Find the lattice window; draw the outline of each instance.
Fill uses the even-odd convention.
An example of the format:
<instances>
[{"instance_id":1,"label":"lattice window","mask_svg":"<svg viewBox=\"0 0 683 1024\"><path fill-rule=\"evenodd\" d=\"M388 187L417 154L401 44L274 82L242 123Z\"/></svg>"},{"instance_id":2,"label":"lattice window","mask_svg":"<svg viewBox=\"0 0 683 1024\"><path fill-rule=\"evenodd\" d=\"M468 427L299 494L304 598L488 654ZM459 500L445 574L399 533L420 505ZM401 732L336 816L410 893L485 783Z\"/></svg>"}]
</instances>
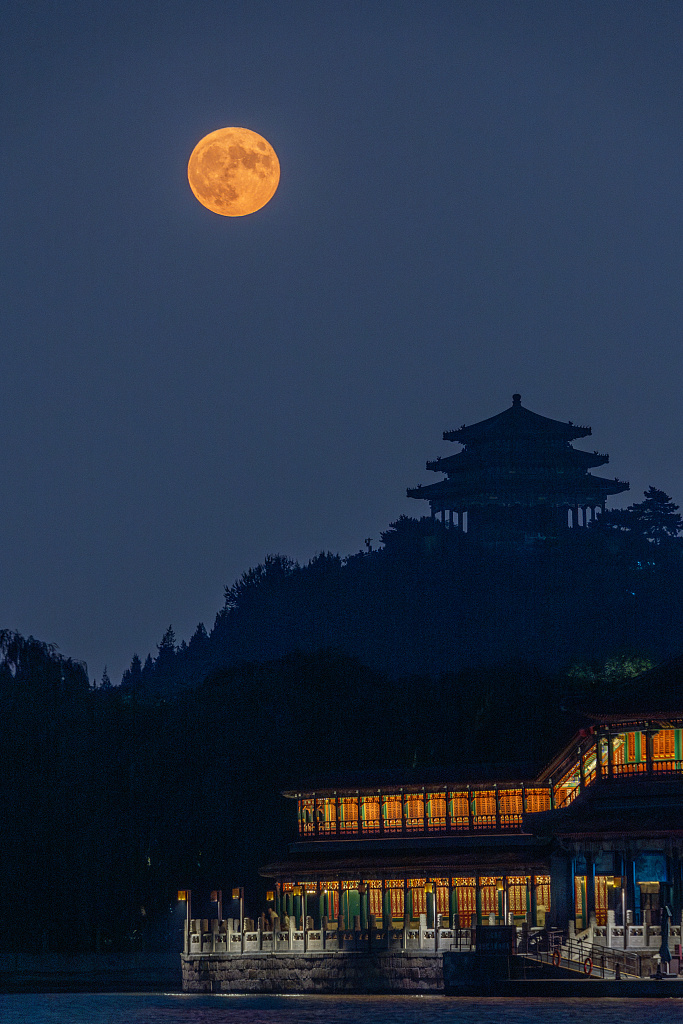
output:
<instances>
[{"instance_id":1,"label":"lattice window","mask_svg":"<svg viewBox=\"0 0 683 1024\"><path fill-rule=\"evenodd\" d=\"M522 790L521 789L501 789L499 792L499 798L500 814L517 814L521 815L522 811Z\"/></svg>"},{"instance_id":2,"label":"lattice window","mask_svg":"<svg viewBox=\"0 0 683 1024\"><path fill-rule=\"evenodd\" d=\"M360 806L362 826L364 832L378 832L380 829L380 800L379 795L371 795L367 796L362 796L360 800Z\"/></svg>"},{"instance_id":3,"label":"lattice window","mask_svg":"<svg viewBox=\"0 0 683 1024\"><path fill-rule=\"evenodd\" d=\"M541 876L535 876L534 880L536 889L536 899L537 909L543 910L547 913L550 909L550 875L543 875Z\"/></svg>"},{"instance_id":4,"label":"lattice window","mask_svg":"<svg viewBox=\"0 0 683 1024\"><path fill-rule=\"evenodd\" d=\"M473 813L473 825L475 829L480 828L492 829L496 827L496 795L495 790L477 790L472 793Z\"/></svg>"},{"instance_id":5,"label":"lattice window","mask_svg":"<svg viewBox=\"0 0 683 1024\"><path fill-rule=\"evenodd\" d=\"M382 818L384 830L388 832L402 831L402 802L400 794L382 794Z\"/></svg>"},{"instance_id":6,"label":"lattice window","mask_svg":"<svg viewBox=\"0 0 683 1024\"><path fill-rule=\"evenodd\" d=\"M423 831L424 827L424 796L420 793L410 793L405 795L404 800L405 806L406 826L409 831Z\"/></svg>"},{"instance_id":7,"label":"lattice window","mask_svg":"<svg viewBox=\"0 0 683 1024\"><path fill-rule=\"evenodd\" d=\"M380 922L383 914L382 899L382 884L381 880L366 880L366 884L368 888L368 912L376 917Z\"/></svg>"},{"instance_id":8,"label":"lattice window","mask_svg":"<svg viewBox=\"0 0 683 1024\"><path fill-rule=\"evenodd\" d=\"M389 892L390 900L390 911L392 918L403 918L404 914L404 884L403 880L393 879L385 881L385 886Z\"/></svg>"},{"instance_id":9,"label":"lattice window","mask_svg":"<svg viewBox=\"0 0 683 1024\"><path fill-rule=\"evenodd\" d=\"M595 876L595 908L597 924L603 926L607 924L608 897L608 880L607 876Z\"/></svg>"},{"instance_id":10,"label":"lattice window","mask_svg":"<svg viewBox=\"0 0 683 1024\"><path fill-rule=\"evenodd\" d=\"M412 894L412 914L413 918L417 918L421 914L426 914L426 894L425 892L426 878L420 879L408 879L407 885Z\"/></svg>"},{"instance_id":11,"label":"lattice window","mask_svg":"<svg viewBox=\"0 0 683 1024\"><path fill-rule=\"evenodd\" d=\"M537 813L550 810L550 793L549 788L527 788L525 793L526 797L526 809L528 813Z\"/></svg>"},{"instance_id":12,"label":"lattice window","mask_svg":"<svg viewBox=\"0 0 683 1024\"><path fill-rule=\"evenodd\" d=\"M337 815L336 802L336 798L318 798L317 803L316 813L318 824L318 831L321 833L336 833Z\"/></svg>"},{"instance_id":13,"label":"lattice window","mask_svg":"<svg viewBox=\"0 0 683 1024\"><path fill-rule=\"evenodd\" d=\"M608 743L606 737L602 736L599 741L600 759L600 765L604 772L606 772L608 761Z\"/></svg>"},{"instance_id":14,"label":"lattice window","mask_svg":"<svg viewBox=\"0 0 683 1024\"><path fill-rule=\"evenodd\" d=\"M506 828L517 827L521 825L523 808L522 789L500 789L498 795L500 824L502 828Z\"/></svg>"},{"instance_id":15,"label":"lattice window","mask_svg":"<svg viewBox=\"0 0 683 1024\"><path fill-rule=\"evenodd\" d=\"M653 736L653 759L675 759L675 729L665 729L660 731Z\"/></svg>"},{"instance_id":16,"label":"lattice window","mask_svg":"<svg viewBox=\"0 0 683 1024\"><path fill-rule=\"evenodd\" d=\"M482 916L485 917L492 913L498 916L499 911L498 892L498 885L502 885L502 878L488 877L481 877L479 880L479 888Z\"/></svg>"},{"instance_id":17,"label":"lattice window","mask_svg":"<svg viewBox=\"0 0 683 1024\"><path fill-rule=\"evenodd\" d=\"M554 788L555 803L556 807L562 807L567 805L573 801L578 794L580 782L580 763L578 760L569 770Z\"/></svg>"},{"instance_id":18,"label":"lattice window","mask_svg":"<svg viewBox=\"0 0 683 1024\"><path fill-rule=\"evenodd\" d=\"M467 791L454 791L449 794L449 809L451 825L452 830L463 831L469 830L469 795Z\"/></svg>"},{"instance_id":19,"label":"lattice window","mask_svg":"<svg viewBox=\"0 0 683 1024\"><path fill-rule=\"evenodd\" d=\"M446 814L447 810L446 791L441 792L431 792L427 793L427 809L428 829L431 831L444 830L446 826Z\"/></svg>"},{"instance_id":20,"label":"lattice window","mask_svg":"<svg viewBox=\"0 0 683 1024\"><path fill-rule=\"evenodd\" d=\"M313 834L315 830L314 816L315 806L315 802L313 798L305 798L298 801L299 832L304 835Z\"/></svg>"},{"instance_id":21,"label":"lattice window","mask_svg":"<svg viewBox=\"0 0 683 1024\"><path fill-rule=\"evenodd\" d=\"M337 919L339 912L339 902L338 883L334 883L337 887L337 889L332 889L329 883L325 886L327 891L328 903L328 920Z\"/></svg>"},{"instance_id":22,"label":"lattice window","mask_svg":"<svg viewBox=\"0 0 683 1024\"><path fill-rule=\"evenodd\" d=\"M342 880L341 885L342 891L357 890L360 884L360 880Z\"/></svg>"},{"instance_id":23,"label":"lattice window","mask_svg":"<svg viewBox=\"0 0 683 1024\"><path fill-rule=\"evenodd\" d=\"M508 892L508 909L514 916L524 916L527 912L527 885L528 879L524 876L510 876L507 878Z\"/></svg>"},{"instance_id":24,"label":"lattice window","mask_svg":"<svg viewBox=\"0 0 683 1024\"><path fill-rule=\"evenodd\" d=\"M585 876L575 876L575 917L578 922L584 920L585 904L586 880Z\"/></svg>"},{"instance_id":25,"label":"lattice window","mask_svg":"<svg viewBox=\"0 0 683 1024\"><path fill-rule=\"evenodd\" d=\"M612 737L612 761L613 765L619 765L624 763L625 759L625 751L626 747L625 738L625 734L618 734Z\"/></svg>"},{"instance_id":26,"label":"lattice window","mask_svg":"<svg viewBox=\"0 0 683 1024\"><path fill-rule=\"evenodd\" d=\"M629 762L635 762L636 758L636 736L635 732L629 732L627 735L627 758Z\"/></svg>"},{"instance_id":27,"label":"lattice window","mask_svg":"<svg viewBox=\"0 0 683 1024\"><path fill-rule=\"evenodd\" d=\"M449 900L449 893L448 878L432 878L431 881L433 883L436 900L436 913L443 915L449 915L450 911Z\"/></svg>"},{"instance_id":28,"label":"lattice window","mask_svg":"<svg viewBox=\"0 0 683 1024\"><path fill-rule=\"evenodd\" d=\"M618 737L622 742L619 754L613 758L613 774L618 776L639 774L645 772L647 766L645 762L645 734L638 732L628 732Z\"/></svg>"},{"instance_id":29,"label":"lattice window","mask_svg":"<svg viewBox=\"0 0 683 1024\"><path fill-rule=\"evenodd\" d=\"M358 831L358 796L339 797L339 828L342 833Z\"/></svg>"},{"instance_id":30,"label":"lattice window","mask_svg":"<svg viewBox=\"0 0 683 1024\"><path fill-rule=\"evenodd\" d=\"M452 880L456 888L456 895L459 921L461 928L469 927L472 915L477 913L476 900L476 879L472 878L456 878Z\"/></svg>"},{"instance_id":31,"label":"lattice window","mask_svg":"<svg viewBox=\"0 0 683 1024\"><path fill-rule=\"evenodd\" d=\"M597 767L597 752L596 747L594 744L583 756L583 762L584 784L589 785L594 781Z\"/></svg>"}]
</instances>

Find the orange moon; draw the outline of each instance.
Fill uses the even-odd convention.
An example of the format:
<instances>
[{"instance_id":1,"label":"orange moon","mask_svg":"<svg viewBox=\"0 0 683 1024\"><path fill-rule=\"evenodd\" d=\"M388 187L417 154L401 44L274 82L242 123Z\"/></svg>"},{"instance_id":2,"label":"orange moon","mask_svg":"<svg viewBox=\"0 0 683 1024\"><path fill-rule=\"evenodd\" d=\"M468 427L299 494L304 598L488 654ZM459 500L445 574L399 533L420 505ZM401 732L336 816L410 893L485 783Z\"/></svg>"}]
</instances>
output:
<instances>
[{"instance_id":1,"label":"orange moon","mask_svg":"<svg viewBox=\"0 0 683 1024\"><path fill-rule=\"evenodd\" d=\"M188 165L188 178L191 190L199 202L214 213L234 217L243 216L259 210L269 202L278 187L280 175L280 165L274 149L262 136L248 129L236 127L226 127L208 134L198 142L191 154Z\"/></svg>"}]
</instances>

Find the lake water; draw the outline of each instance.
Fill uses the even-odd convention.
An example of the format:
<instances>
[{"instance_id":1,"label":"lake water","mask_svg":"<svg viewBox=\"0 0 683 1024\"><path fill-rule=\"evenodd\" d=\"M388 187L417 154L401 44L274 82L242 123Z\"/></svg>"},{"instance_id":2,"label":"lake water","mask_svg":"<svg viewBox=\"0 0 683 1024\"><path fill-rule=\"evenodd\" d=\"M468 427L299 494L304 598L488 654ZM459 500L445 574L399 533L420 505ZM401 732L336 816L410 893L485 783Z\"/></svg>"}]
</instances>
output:
<instances>
[{"instance_id":1,"label":"lake water","mask_svg":"<svg viewBox=\"0 0 683 1024\"><path fill-rule=\"evenodd\" d=\"M593 1003L586 999L569 1000L450 998L439 996L209 996L174 994L109 994L36 994L0 995L0 1023L5 1024L224 1024L390 1024L626 1024L666 1024L683 1019L683 1002L670 1000L600 999Z\"/></svg>"}]
</instances>

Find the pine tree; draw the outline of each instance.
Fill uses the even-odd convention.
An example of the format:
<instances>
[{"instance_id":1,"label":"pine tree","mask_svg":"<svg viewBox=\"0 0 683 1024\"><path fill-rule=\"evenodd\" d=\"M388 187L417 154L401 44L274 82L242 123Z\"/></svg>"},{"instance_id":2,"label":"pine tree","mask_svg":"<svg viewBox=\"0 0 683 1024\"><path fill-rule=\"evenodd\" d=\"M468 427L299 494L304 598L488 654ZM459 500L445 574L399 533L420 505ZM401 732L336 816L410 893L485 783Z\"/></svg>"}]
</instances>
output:
<instances>
[{"instance_id":1,"label":"pine tree","mask_svg":"<svg viewBox=\"0 0 683 1024\"><path fill-rule=\"evenodd\" d=\"M163 664L172 659L176 652L176 640L174 630L170 624L157 647L158 649L158 656L156 660L156 666Z\"/></svg>"},{"instance_id":2,"label":"pine tree","mask_svg":"<svg viewBox=\"0 0 683 1024\"><path fill-rule=\"evenodd\" d=\"M683 528L683 518L678 512L679 508L665 492L650 485L648 491L644 492L644 501L630 506L628 510L634 518L636 531L649 540L659 545L664 541L677 537Z\"/></svg>"},{"instance_id":3,"label":"pine tree","mask_svg":"<svg viewBox=\"0 0 683 1024\"><path fill-rule=\"evenodd\" d=\"M130 667L124 671L122 679L122 685L128 687L136 687L142 682L142 663L137 653L134 653Z\"/></svg>"}]
</instances>

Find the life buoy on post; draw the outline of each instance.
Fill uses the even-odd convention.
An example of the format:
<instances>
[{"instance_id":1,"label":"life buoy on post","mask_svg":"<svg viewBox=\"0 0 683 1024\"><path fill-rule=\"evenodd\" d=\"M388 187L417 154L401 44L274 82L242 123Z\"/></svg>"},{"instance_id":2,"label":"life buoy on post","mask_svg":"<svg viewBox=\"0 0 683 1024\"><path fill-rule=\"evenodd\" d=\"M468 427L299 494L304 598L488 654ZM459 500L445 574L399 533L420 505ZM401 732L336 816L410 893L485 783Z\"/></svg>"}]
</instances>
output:
<instances>
[{"instance_id":1,"label":"life buoy on post","mask_svg":"<svg viewBox=\"0 0 683 1024\"><path fill-rule=\"evenodd\" d=\"M592 973L593 963L591 958L587 957L584 961L583 967L585 975L588 977L590 977Z\"/></svg>"},{"instance_id":2,"label":"life buoy on post","mask_svg":"<svg viewBox=\"0 0 683 1024\"><path fill-rule=\"evenodd\" d=\"M559 968L561 959L560 955L560 951L556 949L552 955L552 965Z\"/></svg>"}]
</instances>

